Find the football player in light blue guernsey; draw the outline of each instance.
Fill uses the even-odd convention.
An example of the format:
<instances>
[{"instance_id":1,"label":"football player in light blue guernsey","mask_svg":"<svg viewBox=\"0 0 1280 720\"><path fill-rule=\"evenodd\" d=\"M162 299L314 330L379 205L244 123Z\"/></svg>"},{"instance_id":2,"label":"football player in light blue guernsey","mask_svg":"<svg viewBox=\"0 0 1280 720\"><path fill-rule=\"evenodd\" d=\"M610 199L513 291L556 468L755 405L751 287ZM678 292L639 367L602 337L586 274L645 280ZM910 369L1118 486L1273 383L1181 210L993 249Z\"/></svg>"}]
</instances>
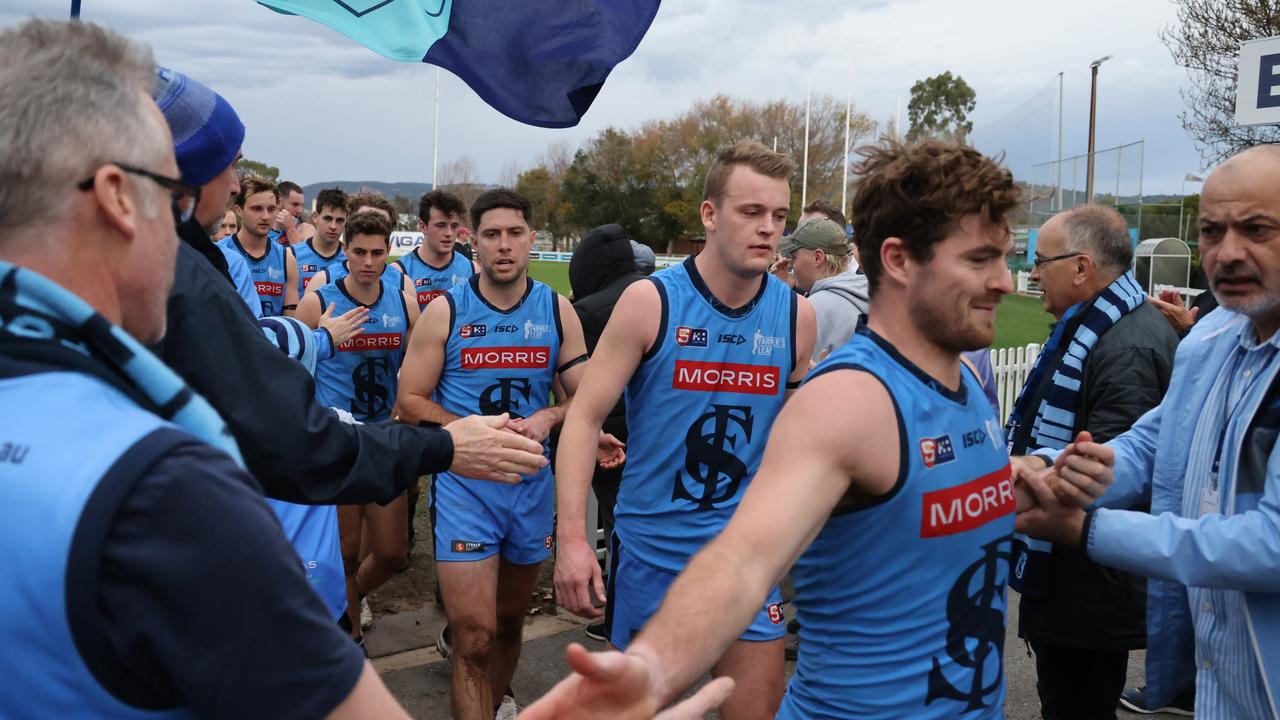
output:
<instances>
[{"instance_id":1,"label":"football player in light blue guernsey","mask_svg":"<svg viewBox=\"0 0 1280 720\"><path fill-rule=\"evenodd\" d=\"M419 230L424 236L421 244L411 252L396 260L394 264L407 276L415 291L420 310L453 287L465 283L474 273L472 260L455 250L456 232L462 225L462 215L465 211L465 206L460 198L446 191L434 190L423 195L419 204Z\"/></svg>"},{"instance_id":2,"label":"football player in light blue guernsey","mask_svg":"<svg viewBox=\"0 0 1280 720\"><path fill-rule=\"evenodd\" d=\"M591 460L600 426L625 389L629 454L616 504L605 628L613 646L624 649L658 607L668 588L692 556L728 523L759 466L769 432L790 388L797 387L806 370L817 330L811 305L767 272L788 216L793 161L753 141L742 141L722 151L708 173L701 211L707 246L702 253L628 287L616 305L562 433L556 467L559 511L556 582L559 601L570 611L590 617L598 615L589 592L602 596L601 572L584 532L587 494L593 471ZM772 718L783 696L785 623L778 590L773 587L756 599L751 623L714 660L713 675L734 677L740 692L722 709L725 719Z\"/></svg>"},{"instance_id":3,"label":"football player in light blue guernsey","mask_svg":"<svg viewBox=\"0 0 1280 720\"><path fill-rule=\"evenodd\" d=\"M298 318L313 328L318 326L323 308L335 307L334 313L340 315L360 306L368 309L363 332L338 345L336 354L316 364L316 399L327 406L348 410L360 422L382 422L391 419L397 391L397 376L418 311L416 301L397 285L381 278L390 244L391 223L380 213L365 211L354 214L346 226L345 251L354 272L330 285L306 294L299 309ZM408 550L405 495L382 507L375 503L339 507L338 515L348 590L348 611L354 639L360 636L360 599L377 588L405 564ZM359 555L362 535L367 534L369 553L361 559Z\"/></svg>"},{"instance_id":4,"label":"football player in light blue guernsey","mask_svg":"<svg viewBox=\"0 0 1280 720\"><path fill-rule=\"evenodd\" d=\"M268 235L278 200L276 187L265 179L257 176L246 176L240 182L240 191L235 200L236 210L243 220L242 225L237 233L220 241L218 245L237 252L243 256L248 265L261 306L260 316L294 316L298 303L298 271L292 249L270 241Z\"/></svg>"},{"instance_id":5,"label":"football player in light blue guernsey","mask_svg":"<svg viewBox=\"0 0 1280 720\"><path fill-rule=\"evenodd\" d=\"M402 421L448 423L453 418L478 413L510 416L509 429L545 444L552 429L560 423L586 365L586 349L580 322L570 303L546 285L528 278L527 269L534 236L529 226L532 212L528 199L508 189L493 189L480 196L470 210L476 230L475 249L483 271L428 305L413 337L401 374L397 403ZM549 466L512 484L491 483L440 472L432 481L431 506L437 571L451 632L453 711L458 720L490 720L501 702L504 717L514 710L514 699L501 694L511 680L519 656L523 627L541 562L549 556L553 540L554 486ZM550 405L553 380L558 378L567 395L566 404Z\"/></svg>"},{"instance_id":6,"label":"football player in light blue guernsey","mask_svg":"<svg viewBox=\"0 0 1280 720\"><path fill-rule=\"evenodd\" d=\"M347 207L348 198L345 192L336 188L321 190L316 197L316 209L311 216L316 229L314 235L303 242L292 246L298 266L300 281L299 287L305 290L311 278L333 264L345 260L340 242L348 216Z\"/></svg>"},{"instance_id":7,"label":"football player in light blue guernsey","mask_svg":"<svg viewBox=\"0 0 1280 720\"><path fill-rule=\"evenodd\" d=\"M348 219L363 211L371 211L383 215L394 231L396 214L393 206L383 197L375 193L358 193L348 199ZM309 292L331 284L351 273L351 267L346 256L340 254L338 261L327 265L307 283L304 289ZM384 255L385 264L382 270L381 278L399 286L402 291L413 293L412 287L399 268L390 262L390 255Z\"/></svg>"},{"instance_id":8,"label":"football player in light blue guernsey","mask_svg":"<svg viewBox=\"0 0 1280 720\"><path fill-rule=\"evenodd\" d=\"M1032 504L1022 485L1015 487L998 420L975 375L960 362L960 353L992 343L996 305L1013 287L1006 259L1014 247L1007 216L1019 203L1011 173L970 147L934 140L908 148L894 141L864 149L852 207L854 236L871 292L870 318L849 341L820 363L778 416L756 478L726 529L693 559L668 593L662 607L624 653L589 654L576 645L567 652L575 673L522 715L525 720L578 717L648 717L695 682L752 620L772 585L792 567L801 630L798 662L778 718L1002 718L1004 710L1003 643L1015 510ZM717 679L686 703L689 718L718 701L730 682ZM598 350L586 386L607 361Z\"/></svg>"}]
</instances>

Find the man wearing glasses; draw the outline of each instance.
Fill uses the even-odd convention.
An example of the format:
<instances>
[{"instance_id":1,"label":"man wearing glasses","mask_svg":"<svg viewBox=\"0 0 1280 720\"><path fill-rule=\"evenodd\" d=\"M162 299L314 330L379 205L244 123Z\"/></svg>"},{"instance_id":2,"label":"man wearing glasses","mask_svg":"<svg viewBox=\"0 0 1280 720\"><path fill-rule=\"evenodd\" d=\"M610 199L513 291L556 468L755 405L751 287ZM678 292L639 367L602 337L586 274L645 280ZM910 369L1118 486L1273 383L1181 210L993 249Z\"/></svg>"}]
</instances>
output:
<instances>
[{"instance_id":1,"label":"man wearing glasses","mask_svg":"<svg viewBox=\"0 0 1280 720\"><path fill-rule=\"evenodd\" d=\"M167 304L179 247L173 224L188 216L197 193L176 179L180 170L162 114L150 97L156 73L150 50L92 24L32 21L0 33L0 272L0 578L0 646L23 649L0 660L7 691L0 693L0 717L406 717L360 652L345 639L321 605L217 412L142 346L165 335Z\"/></svg>"},{"instance_id":2,"label":"man wearing glasses","mask_svg":"<svg viewBox=\"0 0 1280 720\"><path fill-rule=\"evenodd\" d=\"M1131 272L1132 242L1124 218L1111 208L1083 206L1055 215L1039 230L1031 276L1042 287L1044 308L1056 319L1051 332L1010 416L1005 432L1011 454L1019 457L1040 449L1062 449L1084 430L1097 442L1104 442L1128 430L1146 411L1159 404L1168 386L1178 336L1147 298ZM1145 647L1145 579L1094 564L1076 549L1027 539L1010 585L1020 592L1019 636L1027 640L1036 654L1039 694L1045 718L1112 718L1126 678L1128 651Z\"/></svg>"}]
</instances>

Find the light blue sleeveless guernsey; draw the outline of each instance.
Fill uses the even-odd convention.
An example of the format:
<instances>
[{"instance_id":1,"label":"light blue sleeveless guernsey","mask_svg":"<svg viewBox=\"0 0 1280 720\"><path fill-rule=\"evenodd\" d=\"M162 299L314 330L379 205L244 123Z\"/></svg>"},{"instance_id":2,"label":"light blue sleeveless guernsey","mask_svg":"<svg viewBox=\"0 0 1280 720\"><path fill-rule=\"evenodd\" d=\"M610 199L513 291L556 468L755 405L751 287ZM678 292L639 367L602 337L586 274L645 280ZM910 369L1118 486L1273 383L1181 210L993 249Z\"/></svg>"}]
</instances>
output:
<instances>
[{"instance_id":1,"label":"light blue sleeveless guernsey","mask_svg":"<svg viewBox=\"0 0 1280 720\"><path fill-rule=\"evenodd\" d=\"M407 276L413 284L420 309L455 286L465 283L472 275L474 271L471 261L459 252L453 252L449 262L442 268L434 267L423 261L416 249L392 263Z\"/></svg>"},{"instance_id":2,"label":"light blue sleeveless guernsey","mask_svg":"<svg viewBox=\"0 0 1280 720\"><path fill-rule=\"evenodd\" d=\"M322 255L314 248L314 237L302 243L292 247L297 263L299 275L299 287L300 293L305 290L307 284L311 278L333 264L340 263L346 259L341 243L339 243L334 253L327 257Z\"/></svg>"},{"instance_id":3,"label":"light blue sleeveless guernsey","mask_svg":"<svg viewBox=\"0 0 1280 720\"><path fill-rule=\"evenodd\" d=\"M326 285L333 285L339 280L350 275L348 260L344 257L341 261L330 264L320 272L324 274L326 281ZM397 289L401 288L403 274L398 266L393 263L387 263L386 267L379 277L384 282L392 282Z\"/></svg>"},{"instance_id":4,"label":"light blue sleeveless guernsey","mask_svg":"<svg viewBox=\"0 0 1280 720\"><path fill-rule=\"evenodd\" d=\"M251 277L258 295L262 310L261 317L283 315L284 291L286 277L286 256L293 251L275 242L268 242L266 253L260 257L254 257L240 244L237 235L231 235L218 242L223 247L235 250L244 258L249 267Z\"/></svg>"},{"instance_id":5,"label":"light blue sleeveless guernsey","mask_svg":"<svg viewBox=\"0 0 1280 720\"><path fill-rule=\"evenodd\" d=\"M370 306L363 333L338 346L333 357L319 361L316 370L316 399L325 406L347 409L359 422L381 422L389 419L397 391L397 376L408 341L408 316L406 302L397 278L396 283L382 279L379 297ZM322 308L335 304L334 317L338 316L360 305L347 291L345 277L318 290Z\"/></svg>"},{"instance_id":6,"label":"light blue sleeveless guernsey","mask_svg":"<svg viewBox=\"0 0 1280 720\"><path fill-rule=\"evenodd\" d=\"M778 718L1002 718L1004 701L1003 649L1015 503L1001 427L976 378L966 368L959 391L949 391L863 325L852 339L819 365L809 378L840 369L859 369L874 375L892 395L898 416L900 476L891 492L870 506L831 517L792 570L800 632L799 659Z\"/></svg>"},{"instance_id":7,"label":"light blue sleeveless guernsey","mask_svg":"<svg viewBox=\"0 0 1280 720\"><path fill-rule=\"evenodd\" d=\"M451 307L450 331L445 346L444 369L432 398L448 411L463 416L472 414L491 415L509 413L514 417L527 417L549 405L552 381L562 342L562 332L557 294L546 284L529 279L525 295L517 305L506 311L497 309L479 294L479 275L473 275L469 281L450 290L444 297ZM548 467L525 479L551 478Z\"/></svg>"},{"instance_id":8,"label":"light blue sleeveless guernsey","mask_svg":"<svg viewBox=\"0 0 1280 720\"><path fill-rule=\"evenodd\" d=\"M91 650L106 638L84 637L80 646L73 637L69 613L97 615L95 598L71 597L71 603L88 603L69 609L67 580L68 562L85 507L105 475L125 453L154 431L177 428L140 408L118 390L97 379L80 373L55 371L0 380L0 578L0 644L10 655L0 692L0 717L102 718L162 718L195 717L186 711L148 711L122 703L98 682L83 659L81 649ZM126 489L112 486L108 491L119 493Z\"/></svg>"},{"instance_id":9,"label":"light blue sleeveless guernsey","mask_svg":"<svg viewBox=\"0 0 1280 720\"><path fill-rule=\"evenodd\" d=\"M759 293L744 307L730 310L713 297L701 278L692 259L651 275L661 297L662 315L657 338L626 386L628 457L616 506L616 531L624 545L646 563L675 574L684 568L691 556L725 526L758 467L772 424L784 401L786 381L795 366L795 323L797 300L793 291L771 276L763 276Z\"/></svg>"}]
</instances>

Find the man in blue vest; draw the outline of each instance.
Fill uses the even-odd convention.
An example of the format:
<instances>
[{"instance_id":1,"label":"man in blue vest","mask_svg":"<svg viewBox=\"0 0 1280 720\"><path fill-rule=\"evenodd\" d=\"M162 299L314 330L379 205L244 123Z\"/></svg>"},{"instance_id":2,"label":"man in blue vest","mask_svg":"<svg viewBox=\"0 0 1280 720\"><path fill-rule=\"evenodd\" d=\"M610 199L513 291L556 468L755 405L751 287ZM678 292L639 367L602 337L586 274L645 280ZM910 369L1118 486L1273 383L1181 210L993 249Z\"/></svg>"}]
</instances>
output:
<instances>
[{"instance_id":1,"label":"man in blue vest","mask_svg":"<svg viewBox=\"0 0 1280 720\"><path fill-rule=\"evenodd\" d=\"M558 598L572 613L598 617L589 593L601 599L603 585L592 542L584 536L586 500L593 473L591 459L601 426L625 389L629 452L616 503L605 630L611 644L624 649L658 606L672 581L699 549L726 525L757 471L769 431L789 391L804 377L817 330L810 303L767 273L788 215L788 179L796 167L788 158L753 141L742 141L721 151L708 174L700 212L708 243L703 253L628 286L614 308L558 446L557 475L559 520L556 577ZM779 592L776 588L756 599L752 622L716 657L712 674L733 677L743 690L722 710L726 719L773 717L784 692L784 626Z\"/></svg>"},{"instance_id":2,"label":"man in blue vest","mask_svg":"<svg viewBox=\"0 0 1280 720\"><path fill-rule=\"evenodd\" d=\"M562 419L568 403L549 406L553 379L558 379L571 400L587 359L581 325L568 300L528 276L529 253L534 241L529 200L515 192L501 187L482 194L470 208L477 231L476 250L483 271L428 305L409 346L401 374L397 406L404 421L448 423L467 413L510 414L512 430L543 444ZM549 556L553 541L554 483L548 467L512 485L485 482L452 473L438 473L432 480L431 504L436 566L450 628L453 665L452 696L454 716L460 720L514 719L515 699L499 693L509 685L519 656L525 617L542 561Z\"/></svg>"},{"instance_id":3,"label":"man in blue vest","mask_svg":"<svg viewBox=\"0 0 1280 720\"><path fill-rule=\"evenodd\" d=\"M343 637L316 596L219 415L143 346L162 337L178 242L174 226L188 216L196 190L182 183L166 121L150 95L157 74L150 50L92 24L31 21L0 34L0 214L6 231L0 239L0 578L0 644L13 650L0 663L6 684L0 700L2 717L406 717L358 650Z\"/></svg>"}]
</instances>

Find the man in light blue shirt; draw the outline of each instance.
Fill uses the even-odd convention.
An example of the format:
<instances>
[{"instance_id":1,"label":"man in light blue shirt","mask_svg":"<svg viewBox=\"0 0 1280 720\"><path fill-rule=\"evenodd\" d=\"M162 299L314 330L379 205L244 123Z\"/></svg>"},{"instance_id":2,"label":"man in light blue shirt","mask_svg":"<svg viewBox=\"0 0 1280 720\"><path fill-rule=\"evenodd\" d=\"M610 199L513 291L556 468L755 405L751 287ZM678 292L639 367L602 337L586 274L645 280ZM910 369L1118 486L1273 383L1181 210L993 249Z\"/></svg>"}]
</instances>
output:
<instances>
[{"instance_id":1,"label":"man in light blue shirt","mask_svg":"<svg viewBox=\"0 0 1280 720\"><path fill-rule=\"evenodd\" d=\"M1169 394L1126 433L1106 444L1115 451L1114 484L1090 512L1073 510L1058 504L1046 477L1027 471L1042 461L1014 458L1025 486L1034 496L1018 517L1020 530L1058 543L1080 545L1094 561L1149 577L1147 688L1149 701L1162 706L1194 676L1196 685L1195 715L1210 718L1280 718L1280 451L1274 442L1280 433L1280 267L1280 145L1251 148L1224 162L1205 182L1200 211L1200 245L1203 265L1221 307L1199 322L1178 347ZM1108 468L1073 463L1085 472L1062 471L1063 492L1104 479ZM1149 498L1152 513L1112 510Z\"/></svg>"}]
</instances>

